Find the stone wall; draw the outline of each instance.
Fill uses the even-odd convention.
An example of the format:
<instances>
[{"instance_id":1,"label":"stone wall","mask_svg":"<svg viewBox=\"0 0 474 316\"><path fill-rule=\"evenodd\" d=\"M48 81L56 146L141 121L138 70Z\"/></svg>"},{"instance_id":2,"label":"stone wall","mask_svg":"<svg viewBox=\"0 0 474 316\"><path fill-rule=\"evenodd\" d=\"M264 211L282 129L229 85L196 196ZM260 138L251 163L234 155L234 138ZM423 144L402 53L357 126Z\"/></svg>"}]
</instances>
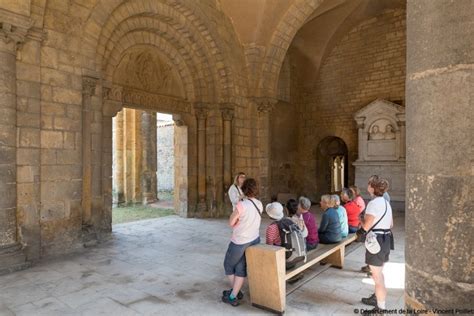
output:
<instances>
[{"instance_id":1,"label":"stone wall","mask_svg":"<svg viewBox=\"0 0 474 316\"><path fill-rule=\"evenodd\" d=\"M387 10L382 14L361 23L344 36L322 62L318 79L312 88L299 88L297 102L300 116L299 159L300 163L299 178L299 191L316 199L318 195L325 193L325 189L317 185L316 180L320 175L316 167L316 150L320 141L329 136L339 137L345 142L348 148L349 162L349 184L354 183L354 169L352 164L357 158L357 128L353 118L354 113L378 97L396 102L403 102L405 93L405 53L406 49L405 32L405 10Z\"/></svg>"},{"instance_id":2,"label":"stone wall","mask_svg":"<svg viewBox=\"0 0 474 316\"><path fill-rule=\"evenodd\" d=\"M174 154L175 156L174 147L174 124L167 122L162 122L158 121L157 126L157 187L158 191L173 191L174 187Z\"/></svg>"}]
</instances>

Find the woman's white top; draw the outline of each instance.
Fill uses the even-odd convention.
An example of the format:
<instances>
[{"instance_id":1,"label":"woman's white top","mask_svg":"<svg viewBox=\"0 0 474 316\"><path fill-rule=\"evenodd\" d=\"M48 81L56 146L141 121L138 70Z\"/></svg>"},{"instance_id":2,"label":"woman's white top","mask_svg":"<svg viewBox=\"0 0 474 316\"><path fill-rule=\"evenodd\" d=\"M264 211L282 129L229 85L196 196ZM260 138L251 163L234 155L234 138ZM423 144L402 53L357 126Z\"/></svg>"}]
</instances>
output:
<instances>
[{"instance_id":1,"label":"woman's white top","mask_svg":"<svg viewBox=\"0 0 474 316\"><path fill-rule=\"evenodd\" d=\"M243 193L240 188L240 187L236 186L238 185L232 184L228 191L228 195L231 202L233 206L233 209L235 209L239 201L244 197Z\"/></svg>"},{"instance_id":2,"label":"woman's white top","mask_svg":"<svg viewBox=\"0 0 474 316\"><path fill-rule=\"evenodd\" d=\"M392 210L391 206L389 202L387 202L385 198L381 196L382 197L377 197L370 201L367 206L366 210L366 214L374 216L374 225L383 215L387 206L387 211L383 219L372 229L391 229L392 223Z\"/></svg>"},{"instance_id":3,"label":"woman's white top","mask_svg":"<svg viewBox=\"0 0 474 316\"><path fill-rule=\"evenodd\" d=\"M245 198L245 199L237 203L236 210L239 214L239 219L236 224L233 228L233 232L231 240L234 244L242 245L250 242L254 240L259 237L259 230L261 222L261 215L263 211L263 207L262 203L258 200L254 198L250 199Z\"/></svg>"}]
</instances>

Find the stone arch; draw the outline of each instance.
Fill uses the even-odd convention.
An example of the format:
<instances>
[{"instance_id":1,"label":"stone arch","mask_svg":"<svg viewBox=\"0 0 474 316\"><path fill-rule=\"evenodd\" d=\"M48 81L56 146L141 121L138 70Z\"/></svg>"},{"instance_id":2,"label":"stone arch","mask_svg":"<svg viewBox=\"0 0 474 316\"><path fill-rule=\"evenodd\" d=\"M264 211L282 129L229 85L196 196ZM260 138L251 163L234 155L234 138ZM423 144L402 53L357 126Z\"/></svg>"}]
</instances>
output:
<instances>
[{"instance_id":1,"label":"stone arch","mask_svg":"<svg viewBox=\"0 0 474 316\"><path fill-rule=\"evenodd\" d=\"M125 37L118 44L119 49L111 51L111 55L106 58L107 62L104 66L103 77L106 81L113 82L113 74L121 59L124 52L130 48L139 45L147 45L158 48L162 54L166 59L165 61L169 64L177 67L180 77L183 81L186 99L193 100L200 94L195 90L199 88L195 86L196 82L192 75L194 67L186 62L176 49L162 38L149 33L148 32L146 37L143 32L138 32L134 33L130 33ZM143 36L135 36L140 33Z\"/></svg>"},{"instance_id":2,"label":"stone arch","mask_svg":"<svg viewBox=\"0 0 474 316\"><path fill-rule=\"evenodd\" d=\"M296 0L288 10L285 15L279 23L273 34L269 44L262 64L262 68L258 84L258 94L261 95L275 96L277 92L279 73L289 47L296 33L305 23L308 18L324 0Z\"/></svg>"},{"instance_id":3,"label":"stone arch","mask_svg":"<svg viewBox=\"0 0 474 316\"><path fill-rule=\"evenodd\" d=\"M152 17L160 17L162 21L166 26L166 32L174 30L179 34L178 38L189 38L194 44L187 48L182 45L177 46L176 49L182 55L187 49L193 52L190 55L196 54L203 55L207 62L207 71L213 74L214 77L218 79L215 83L215 93L216 98L224 98L229 97L234 94L234 79L224 61L224 57L213 33L205 24L200 16L196 14L189 8L183 5L167 3L163 3L149 0L131 1L117 1L113 4L105 4L101 2L97 3L84 27L85 35L83 39L85 44L84 53L85 60L94 60L88 67L96 70L100 70L101 65L96 64L95 57L105 45L106 39L112 35L116 26L124 20L130 17L137 16L143 17L147 16ZM203 50L198 54L195 47L206 47L207 53L204 54ZM202 80L209 79L209 76L203 76ZM198 63L199 66L206 67L203 63ZM215 65L213 70L210 65Z\"/></svg>"},{"instance_id":4,"label":"stone arch","mask_svg":"<svg viewBox=\"0 0 474 316\"><path fill-rule=\"evenodd\" d=\"M142 38L146 41L151 37L160 37L159 42L166 42L174 51L172 56L182 55L182 59L188 61L188 67L192 69L191 73L195 76L195 87L203 83L203 81L208 80L207 85L200 88L207 88L207 91L202 91L200 99L207 94L207 98L212 98L216 89L213 88L214 83L218 81L215 69L211 65L206 57L206 53L200 44L192 41L173 29L170 29L166 24L155 18L134 16L126 19L117 24L109 38L101 37L98 47L98 51L96 65L102 65L103 61L107 60L107 55L110 54L118 43L130 40L135 41L135 37ZM180 47L191 47L191 49L177 49ZM196 93L201 92L198 89ZM129 35L134 34L134 36Z\"/></svg>"}]
</instances>

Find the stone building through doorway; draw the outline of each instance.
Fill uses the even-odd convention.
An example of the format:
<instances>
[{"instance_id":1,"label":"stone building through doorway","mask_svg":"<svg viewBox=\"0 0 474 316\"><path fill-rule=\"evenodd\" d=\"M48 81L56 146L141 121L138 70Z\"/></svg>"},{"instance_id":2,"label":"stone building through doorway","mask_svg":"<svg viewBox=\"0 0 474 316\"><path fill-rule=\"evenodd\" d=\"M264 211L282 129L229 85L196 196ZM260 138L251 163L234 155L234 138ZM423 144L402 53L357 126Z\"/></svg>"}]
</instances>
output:
<instances>
[{"instance_id":1,"label":"stone building through doorway","mask_svg":"<svg viewBox=\"0 0 474 316\"><path fill-rule=\"evenodd\" d=\"M123 108L113 119L112 135L113 141L112 162L112 205L114 209L112 213L113 223L157 217L173 214L186 216L187 192L187 127L174 123L172 115L152 111L129 108Z\"/></svg>"}]
</instances>

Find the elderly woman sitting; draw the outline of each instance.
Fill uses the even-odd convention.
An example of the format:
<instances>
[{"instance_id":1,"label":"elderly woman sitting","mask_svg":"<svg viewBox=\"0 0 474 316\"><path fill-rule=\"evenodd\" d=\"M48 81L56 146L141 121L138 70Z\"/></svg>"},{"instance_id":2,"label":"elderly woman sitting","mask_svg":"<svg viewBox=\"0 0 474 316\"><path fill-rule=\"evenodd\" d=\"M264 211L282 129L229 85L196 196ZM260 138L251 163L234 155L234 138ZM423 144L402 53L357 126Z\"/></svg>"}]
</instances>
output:
<instances>
[{"instance_id":1,"label":"elderly woman sitting","mask_svg":"<svg viewBox=\"0 0 474 316\"><path fill-rule=\"evenodd\" d=\"M337 207L334 200L332 199L330 195L323 195L320 202L321 208L324 211L321 222L318 232L320 242L325 244L336 243L342 240L341 231L341 226L339 218L337 211Z\"/></svg>"}]
</instances>

